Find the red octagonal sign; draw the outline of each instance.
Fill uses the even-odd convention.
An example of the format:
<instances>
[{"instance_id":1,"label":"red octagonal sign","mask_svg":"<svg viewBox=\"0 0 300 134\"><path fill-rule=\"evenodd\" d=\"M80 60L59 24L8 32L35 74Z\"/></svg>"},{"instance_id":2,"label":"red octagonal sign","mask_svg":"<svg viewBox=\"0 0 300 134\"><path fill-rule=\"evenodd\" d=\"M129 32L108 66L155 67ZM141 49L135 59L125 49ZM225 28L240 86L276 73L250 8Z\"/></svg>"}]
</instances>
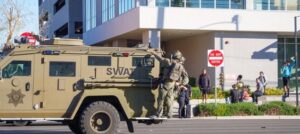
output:
<instances>
[{"instance_id":1,"label":"red octagonal sign","mask_svg":"<svg viewBox=\"0 0 300 134\"><path fill-rule=\"evenodd\" d=\"M208 50L208 66L211 67L216 67L223 66L224 59L224 55L222 50Z\"/></svg>"}]
</instances>

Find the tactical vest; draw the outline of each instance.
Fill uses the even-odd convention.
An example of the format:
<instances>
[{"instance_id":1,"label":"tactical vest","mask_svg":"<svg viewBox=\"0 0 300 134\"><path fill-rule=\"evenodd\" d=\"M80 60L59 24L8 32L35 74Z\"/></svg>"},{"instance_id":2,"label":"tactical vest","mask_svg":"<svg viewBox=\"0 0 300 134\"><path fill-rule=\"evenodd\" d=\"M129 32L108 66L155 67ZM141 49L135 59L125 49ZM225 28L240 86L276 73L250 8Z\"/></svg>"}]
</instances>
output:
<instances>
[{"instance_id":1,"label":"tactical vest","mask_svg":"<svg viewBox=\"0 0 300 134\"><path fill-rule=\"evenodd\" d=\"M177 63L172 63L171 67L170 65L169 74L168 72L167 78L174 81L178 81L179 80L184 69L182 65L183 64Z\"/></svg>"}]
</instances>

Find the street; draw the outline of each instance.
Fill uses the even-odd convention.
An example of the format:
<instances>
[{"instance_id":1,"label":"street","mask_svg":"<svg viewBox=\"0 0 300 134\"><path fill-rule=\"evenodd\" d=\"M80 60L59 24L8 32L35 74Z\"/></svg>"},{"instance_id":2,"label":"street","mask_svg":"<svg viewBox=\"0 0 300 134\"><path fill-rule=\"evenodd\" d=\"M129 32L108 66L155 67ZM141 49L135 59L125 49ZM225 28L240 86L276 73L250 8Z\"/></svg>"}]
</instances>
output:
<instances>
[{"instance_id":1,"label":"street","mask_svg":"<svg viewBox=\"0 0 300 134\"><path fill-rule=\"evenodd\" d=\"M150 133L163 134L201 134L199 133L208 134L240 134L244 133L253 134L300 134L300 120L253 120L255 119L247 120L218 120L184 119L174 119L166 121L162 124L154 125L149 125L141 124L134 122L135 129L135 133L140 134ZM72 134L72 133L67 126L62 125L55 123L48 124L44 123L40 124L35 123L30 126L21 127L17 127L5 125L0 126L0 133L3 134L57 134ZM125 123L121 123L120 127L118 131L121 134L128 134L127 127Z\"/></svg>"}]
</instances>

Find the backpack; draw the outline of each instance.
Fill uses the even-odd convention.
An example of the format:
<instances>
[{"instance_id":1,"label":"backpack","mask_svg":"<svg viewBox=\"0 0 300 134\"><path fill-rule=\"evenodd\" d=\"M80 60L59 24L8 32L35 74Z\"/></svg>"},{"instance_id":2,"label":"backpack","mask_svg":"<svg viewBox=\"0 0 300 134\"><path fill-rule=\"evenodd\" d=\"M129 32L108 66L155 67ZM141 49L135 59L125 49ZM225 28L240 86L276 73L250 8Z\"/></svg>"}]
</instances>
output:
<instances>
[{"instance_id":1,"label":"backpack","mask_svg":"<svg viewBox=\"0 0 300 134\"><path fill-rule=\"evenodd\" d=\"M170 65L169 73L167 74L167 78L172 80L174 81L178 81L180 78L184 68L183 68L182 64L178 63L172 63L171 67Z\"/></svg>"}]
</instances>

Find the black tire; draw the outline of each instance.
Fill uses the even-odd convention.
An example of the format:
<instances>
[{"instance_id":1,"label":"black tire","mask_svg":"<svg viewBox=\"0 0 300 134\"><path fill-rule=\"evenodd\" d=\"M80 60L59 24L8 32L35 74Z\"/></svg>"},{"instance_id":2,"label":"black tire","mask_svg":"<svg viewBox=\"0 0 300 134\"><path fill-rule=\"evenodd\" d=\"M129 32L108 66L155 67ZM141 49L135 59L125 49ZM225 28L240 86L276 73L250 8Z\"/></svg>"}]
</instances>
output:
<instances>
[{"instance_id":1,"label":"black tire","mask_svg":"<svg viewBox=\"0 0 300 134\"><path fill-rule=\"evenodd\" d=\"M19 120L21 121L14 121L11 123L15 126L25 126L30 124L30 122L28 121L23 121Z\"/></svg>"},{"instance_id":2,"label":"black tire","mask_svg":"<svg viewBox=\"0 0 300 134\"><path fill-rule=\"evenodd\" d=\"M114 106L109 103L101 101L91 103L88 107L87 106L80 117L80 127L83 134L112 134L116 133L120 122L120 117L118 112Z\"/></svg>"},{"instance_id":3,"label":"black tire","mask_svg":"<svg viewBox=\"0 0 300 134\"><path fill-rule=\"evenodd\" d=\"M75 119L73 120L69 122L68 121L68 126L73 133L78 134L82 134L81 129L80 131L80 126L78 120L79 119Z\"/></svg>"}]
</instances>

